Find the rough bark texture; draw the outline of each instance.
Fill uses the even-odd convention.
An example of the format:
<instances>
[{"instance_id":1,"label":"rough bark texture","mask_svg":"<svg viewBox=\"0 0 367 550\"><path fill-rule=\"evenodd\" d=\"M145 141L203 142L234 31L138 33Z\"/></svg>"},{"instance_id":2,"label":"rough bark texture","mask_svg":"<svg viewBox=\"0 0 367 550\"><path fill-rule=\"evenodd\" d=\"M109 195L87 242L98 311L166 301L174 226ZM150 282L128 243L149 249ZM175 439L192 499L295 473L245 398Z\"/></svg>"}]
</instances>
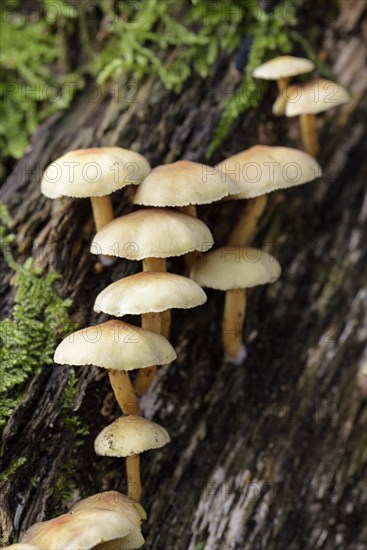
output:
<instances>
[{"instance_id":1,"label":"rough bark texture","mask_svg":"<svg viewBox=\"0 0 367 550\"><path fill-rule=\"evenodd\" d=\"M366 24L364 0L343 2L344 9L327 25L319 52L354 96L350 104L320 116L322 179L303 187L272 195L254 242L277 256L284 272L276 284L249 292L245 334L249 358L239 367L223 363L220 336L224 295L209 290L207 304L193 312L174 312L172 340L178 351L178 361L160 370L158 379L142 403L143 412L169 429L172 444L142 457L143 500L149 519L146 525L147 548L213 550L272 548L365 548L367 533L365 520L366 486L367 381L363 373L364 309L363 271L365 256L362 231L366 216L364 189L367 176L364 142L366 98L365 59ZM108 95L93 103L82 94L66 112L53 117L37 132L26 155L3 185L2 198L14 216L22 253L29 255L35 243L42 262L63 274L59 292L74 299L73 315L82 327L107 319L92 312L95 295L110 282L139 269L139 263L120 260L100 273L88 251L94 232L88 201L50 201L39 194L40 175L47 165L66 150L94 145L130 146L146 155L153 165L182 158L202 161L219 113L220 85L227 77L228 60L223 60L210 83L192 79L179 97L165 91L154 77L142 86L132 104L114 102ZM11 534L15 539L32 523L55 514L50 496L73 440L65 435L59 414L69 371L61 367L45 367L32 383L5 429L3 445L4 468L21 456L28 460L1 488L0 506L5 542ZM122 461L96 458L93 451L93 438L117 413L106 376L96 369L79 369L78 396L73 407L92 432L78 452L79 493L69 495L68 503L82 495L113 488L126 489ZM258 111L241 118L213 163L256 142L298 146L298 124L296 120L274 119L271 114L275 88ZM199 215L210 224L218 244L223 243L240 205L229 203L199 209ZM10 273L5 269L0 296L5 315L11 304ZM117 192L113 198L117 215L128 210L128 193ZM182 272L184 262L175 259L168 268Z\"/></svg>"}]
</instances>

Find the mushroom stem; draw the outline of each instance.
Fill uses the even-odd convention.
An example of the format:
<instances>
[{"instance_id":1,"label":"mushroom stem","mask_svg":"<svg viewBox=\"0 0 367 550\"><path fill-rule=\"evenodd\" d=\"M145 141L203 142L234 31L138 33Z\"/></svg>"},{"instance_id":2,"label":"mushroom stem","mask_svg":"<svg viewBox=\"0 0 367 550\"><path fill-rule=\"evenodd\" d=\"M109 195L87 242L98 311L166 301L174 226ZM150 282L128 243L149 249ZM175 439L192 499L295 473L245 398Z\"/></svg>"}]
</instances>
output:
<instances>
[{"instance_id":1,"label":"mushroom stem","mask_svg":"<svg viewBox=\"0 0 367 550\"><path fill-rule=\"evenodd\" d=\"M196 261L199 260L202 255L202 253L198 251L192 251L184 256L185 268L185 272L187 276L189 275L191 268ZM197 208L195 204L191 204L178 208L183 213L197 218ZM169 336L169 330L168 333Z\"/></svg>"},{"instance_id":2,"label":"mushroom stem","mask_svg":"<svg viewBox=\"0 0 367 550\"><path fill-rule=\"evenodd\" d=\"M286 91L288 87L290 78L286 77L287 78L280 78L277 82L279 93L277 98L272 108L273 114L277 116L281 116L285 114L285 109L287 98Z\"/></svg>"},{"instance_id":3,"label":"mushroom stem","mask_svg":"<svg viewBox=\"0 0 367 550\"><path fill-rule=\"evenodd\" d=\"M316 118L314 114L300 114L300 122L302 141L306 152L315 157L317 156L319 152L318 133L316 123Z\"/></svg>"},{"instance_id":4,"label":"mushroom stem","mask_svg":"<svg viewBox=\"0 0 367 550\"><path fill-rule=\"evenodd\" d=\"M110 196L102 196L100 197L92 197L90 198L92 206L94 219L97 232L114 219L114 215Z\"/></svg>"},{"instance_id":5,"label":"mushroom stem","mask_svg":"<svg viewBox=\"0 0 367 550\"><path fill-rule=\"evenodd\" d=\"M123 412L126 414L140 415L140 411L138 399L133 388L128 372L109 369L109 379L117 401Z\"/></svg>"},{"instance_id":6,"label":"mushroom stem","mask_svg":"<svg viewBox=\"0 0 367 550\"><path fill-rule=\"evenodd\" d=\"M222 334L224 350L228 357L234 359L240 355L243 346L242 337L242 333L245 316L246 304L246 289L233 289L226 292L225 300L223 324Z\"/></svg>"},{"instance_id":7,"label":"mushroom stem","mask_svg":"<svg viewBox=\"0 0 367 550\"><path fill-rule=\"evenodd\" d=\"M143 271L167 272L167 263L165 258L147 258L143 260ZM163 335L164 337L169 338L171 323L171 310L166 310L161 313L161 328L159 333ZM148 328L147 326L142 328ZM153 328L149 330L154 330Z\"/></svg>"},{"instance_id":8,"label":"mushroom stem","mask_svg":"<svg viewBox=\"0 0 367 550\"><path fill-rule=\"evenodd\" d=\"M141 498L141 488L140 465L140 454L137 454L126 457L126 467L128 490L128 496L136 502L140 502Z\"/></svg>"},{"instance_id":9,"label":"mushroom stem","mask_svg":"<svg viewBox=\"0 0 367 550\"><path fill-rule=\"evenodd\" d=\"M181 211L181 212L194 217L197 218L197 209L196 205L192 204L188 204L190 205L183 206L178 209Z\"/></svg>"},{"instance_id":10,"label":"mushroom stem","mask_svg":"<svg viewBox=\"0 0 367 550\"><path fill-rule=\"evenodd\" d=\"M227 239L227 246L244 246L250 243L256 229L258 223L265 209L268 199L266 195L263 195L255 198L246 200L243 206L239 216Z\"/></svg>"},{"instance_id":11,"label":"mushroom stem","mask_svg":"<svg viewBox=\"0 0 367 550\"><path fill-rule=\"evenodd\" d=\"M157 367L156 365L143 369L139 369L138 373L137 373L134 385L135 390L138 395L144 395L149 389L155 377L157 371ZM146 313L148 314L143 314L141 322L142 328L161 334L162 330L162 313Z\"/></svg>"},{"instance_id":12,"label":"mushroom stem","mask_svg":"<svg viewBox=\"0 0 367 550\"><path fill-rule=\"evenodd\" d=\"M166 259L164 258L146 258L142 260L143 267L143 271L148 271L161 272L165 273L167 270L166 263Z\"/></svg>"}]
</instances>

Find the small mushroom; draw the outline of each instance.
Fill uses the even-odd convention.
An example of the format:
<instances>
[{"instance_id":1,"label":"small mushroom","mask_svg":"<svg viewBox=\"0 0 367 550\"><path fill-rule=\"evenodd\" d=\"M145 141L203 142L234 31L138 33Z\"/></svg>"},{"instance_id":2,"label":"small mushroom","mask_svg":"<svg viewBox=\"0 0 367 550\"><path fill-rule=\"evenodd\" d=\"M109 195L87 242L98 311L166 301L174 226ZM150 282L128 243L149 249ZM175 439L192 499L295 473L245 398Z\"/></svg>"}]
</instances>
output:
<instances>
[{"instance_id":1,"label":"small mushroom","mask_svg":"<svg viewBox=\"0 0 367 550\"><path fill-rule=\"evenodd\" d=\"M193 206L187 213L196 215L196 205L212 203L239 191L236 183L227 175L212 167L187 160L181 160L166 165L158 166L151 171L136 191L133 200L134 204L146 206L163 207L175 207L184 209Z\"/></svg>"},{"instance_id":2,"label":"small mushroom","mask_svg":"<svg viewBox=\"0 0 367 550\"><path fill-rule=\"evenodd\" d=\"M310 72L314 69L314 63L306 58L297 57L284 55L285 56L279 56L270 60L256 68L253 72L253 77L266 80L276 80L278 86L279 94L277 99L273 106L273 114L279 116L285 114L285 107L287 99L287 90L291 77Z\"/></svg>"},{"instance_id":3,"label":"small mushroom","mask_svg":"<svg viewBox=\"0 0 367 550\"><path fill-rule=\"evenodd\" d=\"M94 306L95 311L119 317L126 315L142 315L142 326L158 332L161 330L160 319L160 313L175 308L181 308L186 309L196 307L206 302L206 294L198 284L186 277L177 274L148 271L135 274L124 278L109 285L97 296ZM140 395L146 394L154 378L157 367L153 366L139 371L135 380L134 390Z\"/></svg>"},{"instance_id":4,"label":"small mushroom","mask_svg":"<svg viewBox=\"0 0 367 550\"><path fill-rule=\"evenodd\" d=\"M82 149L71 151L51 163L45 171L41 183L41 191L47 197L54 199L64 196L76 198L90 198L92 205L95 224L98 231L114 218L111 201L109 194L128 185L138 185L150 171L150 166L147 160L140 154L126 149L115 147L96 148Z\"/></svg>"},{"instance_id":5,"label":"small mushroom","mask_svg":"<svg viewBox=\"0 0 367 550\"><path fill-rule=\"evenodd\" d=\"M170 343L162 336L151 331L116 320L110 320L105 323L79 330L66 337L59 345L55 352L54 359L57 364L79 365L95 365L108 370L110 381L117 400L124 414L139 413L138 401L130 380L128 371L135 369L144 369L154 365L167 364L176 359L177 355Z\"/></svg>"},{"instance_id":6,"label":"small mushroom","mask_svg":"<svg viewBox=\"0 0 367 550\"><path fill-rule=\"evenodd\" d=\"M210 249L214 243L212 235L208 227L201 221L194 217L171 209L155 208L149 208L134 212L114 220L96 234L90 252L97 254L108 254L134 260L143 260L143 271L166 272L166 257L180 256L195 250L202 251ZM166 310L162 331L163 335L168 337L170 325L170 312Z\"/></svg>"},{"instance_id":7,"label":"small mushroom","mask_svg":"<svg viewBox=\"0 0 367 550\"><path fill-rule=\"evenodd\" d=\"M300 121L302 141L307 152L314 156L318 156L319 150L318 133L316 123L316 114L348 102L350 99L349 92L339 84L325 79L316 79L305 83L290 86L287 90L286 115L288 117L300 116Z\"/></svg>"},{"instance_id":8,"label":"small mushroom","mask_svg":"<svg viewBox=\"0 0 367 550\"><path fill-rule=\"evenodd\" d=\"M303 151L292 148L261 145L256 145L228 158L216 165L222 172L229 173L236 182L240 190L238 194L228 198L240 200L246 199L243 209L227 240L227 244L231 246L239 245L244 246L250 242L256 227L267 203L267 194L274 191L304 184L313 180L322 174L321 167L315 159Z\"/></svg>"},{"instance_id":9,"label":"small mushroom","mask_svg":"<svg viewBox=\"0 0 367 550\"><path fill-rule=\"evenodd\" d=\"M191 271L191 277L201 286L226 291L222 332L224 349L228 360L233 363L238 364L243 360L245 353L242 341L242 335L246 305L246 289L265 284L275 282L281 274L281 268L277 260L265 251L253 248L243 247L222 247L206 254L194 265Z\"/></svg>"},{"instance_id":10,"label":"small mushroom","mask_svg":"<svg viewBox=\"0 0 367 550\"><path fill-rule=\"evenodd\" d=\"M81 550L86 550L94 548L101 543L118 540L120 543L119 550L139 548L145 543L140 531L141 515L132 500L116 491L110 491L91 496L75 504L69 512L51 520L35 524L27 530L21 542L17 546L26 550L28 543L35 544L42 550L73 550L77 548Z\"/></svg>"},{"instance_id":11,"label":"small mushroom","mask_svg":"<svg viewBox=\"0 0 367 550\"><path fill-rule=\"evenodd\" d=\"M171 441L168 432L161 426L140 416L134 415L120 417L102 430L95 440L95 450L96 454L101 456L124 457L134 459L129 462L127 469L128 473L128 495L139 503L141 496L141 486L139 460L139 456L141 453L151 449L161 448Z\"/></svg>"}]
</instances>

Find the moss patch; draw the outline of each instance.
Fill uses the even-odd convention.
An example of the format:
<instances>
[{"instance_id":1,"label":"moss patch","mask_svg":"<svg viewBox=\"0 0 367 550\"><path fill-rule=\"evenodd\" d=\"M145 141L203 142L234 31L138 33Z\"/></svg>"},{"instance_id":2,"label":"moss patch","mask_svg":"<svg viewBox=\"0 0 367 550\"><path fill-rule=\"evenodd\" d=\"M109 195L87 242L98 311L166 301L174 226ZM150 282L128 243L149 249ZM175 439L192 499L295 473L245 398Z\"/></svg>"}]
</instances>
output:
<instances>
[{"instance_id":1,"label":"moss patch","mask_svg":"<svg viewBox=\"0 0 367 550\"><path fill-rule=\"evenodd\" d=\"M11 317L0 321L0 429L4 427L13 410L22 399L23 394L31 377L35 375L42 367L53 363L54 350L59 340L75 328L68 315L68 310L71 305L71 300L62 300L55 289L55 281L61 277L58 273L43 274L41 270L34 265L32 258L27 259L22 265L15 261L12 250L15 240L15 236L11 231L12 220L3 204L0 209L0 248L9 267L14 271L13 282L15 289L14 304Z\"/></svg>"}]
</instances>

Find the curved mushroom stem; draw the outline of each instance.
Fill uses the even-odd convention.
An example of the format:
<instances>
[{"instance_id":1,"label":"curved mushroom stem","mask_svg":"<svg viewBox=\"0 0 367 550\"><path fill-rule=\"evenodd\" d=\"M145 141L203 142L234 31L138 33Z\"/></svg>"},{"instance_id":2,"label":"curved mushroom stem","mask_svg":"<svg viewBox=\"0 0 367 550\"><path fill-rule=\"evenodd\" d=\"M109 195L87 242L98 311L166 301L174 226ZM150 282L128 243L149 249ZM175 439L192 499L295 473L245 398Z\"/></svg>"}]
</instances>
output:
<instances>
[{"instance_id":1,"label":"curved mushroom stem","mask_svg":"<svg viewBox=\"0 0 367 550\"><path fill-rule=\"evenodd\" d=\"M128 372L109 369L109 379L117 401L123 412L126 414L140 415L140 411L138 399L131 382Z\"/></svg>"},{"instance_id":2,"label":"curved mushroom stem","mask_svg":"<svg viewBox=\"0 0 367 550\"><path fill-rule=\"evenodd\" d=\"M92 197L90 198L92 206L94 220L97 232L114 219L114 215L110 196L102 196L100 197Z\"/></svg>"},{"instance_id":3,"label":"curved mushroom stem","mask_svg":"<svg viewBox=\"0 0 367 550\"><path fill-rule=\"evenodd\" d=\"M138 395L144 395L149 389L155 377L157 370L157 366L151 366L151 367L140 369L137 374L134 385L135 391ZM162 328L162 313L148 313L142 315L142 320L141 322L142 328L161 334Z\"/></svg>"},{"instance_id":4,"label":"curved mushroom stem","mask_svg":"<svg viewBox=\"0 0 367 550\"><path fill-rule=\"evenodd\" d=\"M103 196L99 197L90 197L93 212L93 216L97 232L114 219L114 215L110 196ZM107 266L111 265L115 262L115 258L112 256L104 255L100 255L99 258L102 264Z\"/></svg>"},{"instance_id":5,"label":"curved mushroom stem","mask_svg":"<svg viewBox=\"0 0 367 550\"><path fill-rule=\"evenodd\" d=\"M287 98L286 91L288 87L289 83L289 78L280 78L277 82L279 93L277 98L273 106L272 110L273 114L277 116L281 116L285 114L285 109Z\"/></svg>"},{"instance_id":6,"label":"curved mushroom stem","mask_svg":"<svg viewBox=\"0 0 367 550\"><path fill-rule=\"evenodd\" d=\"M244 246L250 242L256 229L258 223L265 209L268 199L266 195L263 195L255 198L246 200L240 213L239 218L229 234L227 241L227 245L232 246Z\"/></svg>"},{"instance_id":7,"label":"curved mushroom stem","mask_svg":"<svg viewBox=\"0 0 367 550\"><path fill-rule=\"evenodd\" d=\"M317 156L319 152L318 133L316 123L316 116L313 114L300 114L300 121L302 141L306 152L315 157Z\"/></svg>"},{"instance_id":8,"label":"curved mushroom stem","mask_svg":"<svg viewBox=\"0 0 367 550\"><path fill-rule=\"evenodd\" d=\"M136 502L140 502L141 498L141 488L140 465L140 455L136 454L128 457L126 459L127 485L128 483L128 496Z\"/></svg>"},{"instance_id":9,"label":"curved mushroom stem","mask_svg":"<svg viewBox=\"0 0 367 550\"><path fill-rule=\"evenodd\" d=\"M225 301L222 334L224 350L229 360L236 360L241 354L243 350L242 333L245 316L246 306L246 289L233 289L226 292Z\"/></svg>"}]
</instances>

